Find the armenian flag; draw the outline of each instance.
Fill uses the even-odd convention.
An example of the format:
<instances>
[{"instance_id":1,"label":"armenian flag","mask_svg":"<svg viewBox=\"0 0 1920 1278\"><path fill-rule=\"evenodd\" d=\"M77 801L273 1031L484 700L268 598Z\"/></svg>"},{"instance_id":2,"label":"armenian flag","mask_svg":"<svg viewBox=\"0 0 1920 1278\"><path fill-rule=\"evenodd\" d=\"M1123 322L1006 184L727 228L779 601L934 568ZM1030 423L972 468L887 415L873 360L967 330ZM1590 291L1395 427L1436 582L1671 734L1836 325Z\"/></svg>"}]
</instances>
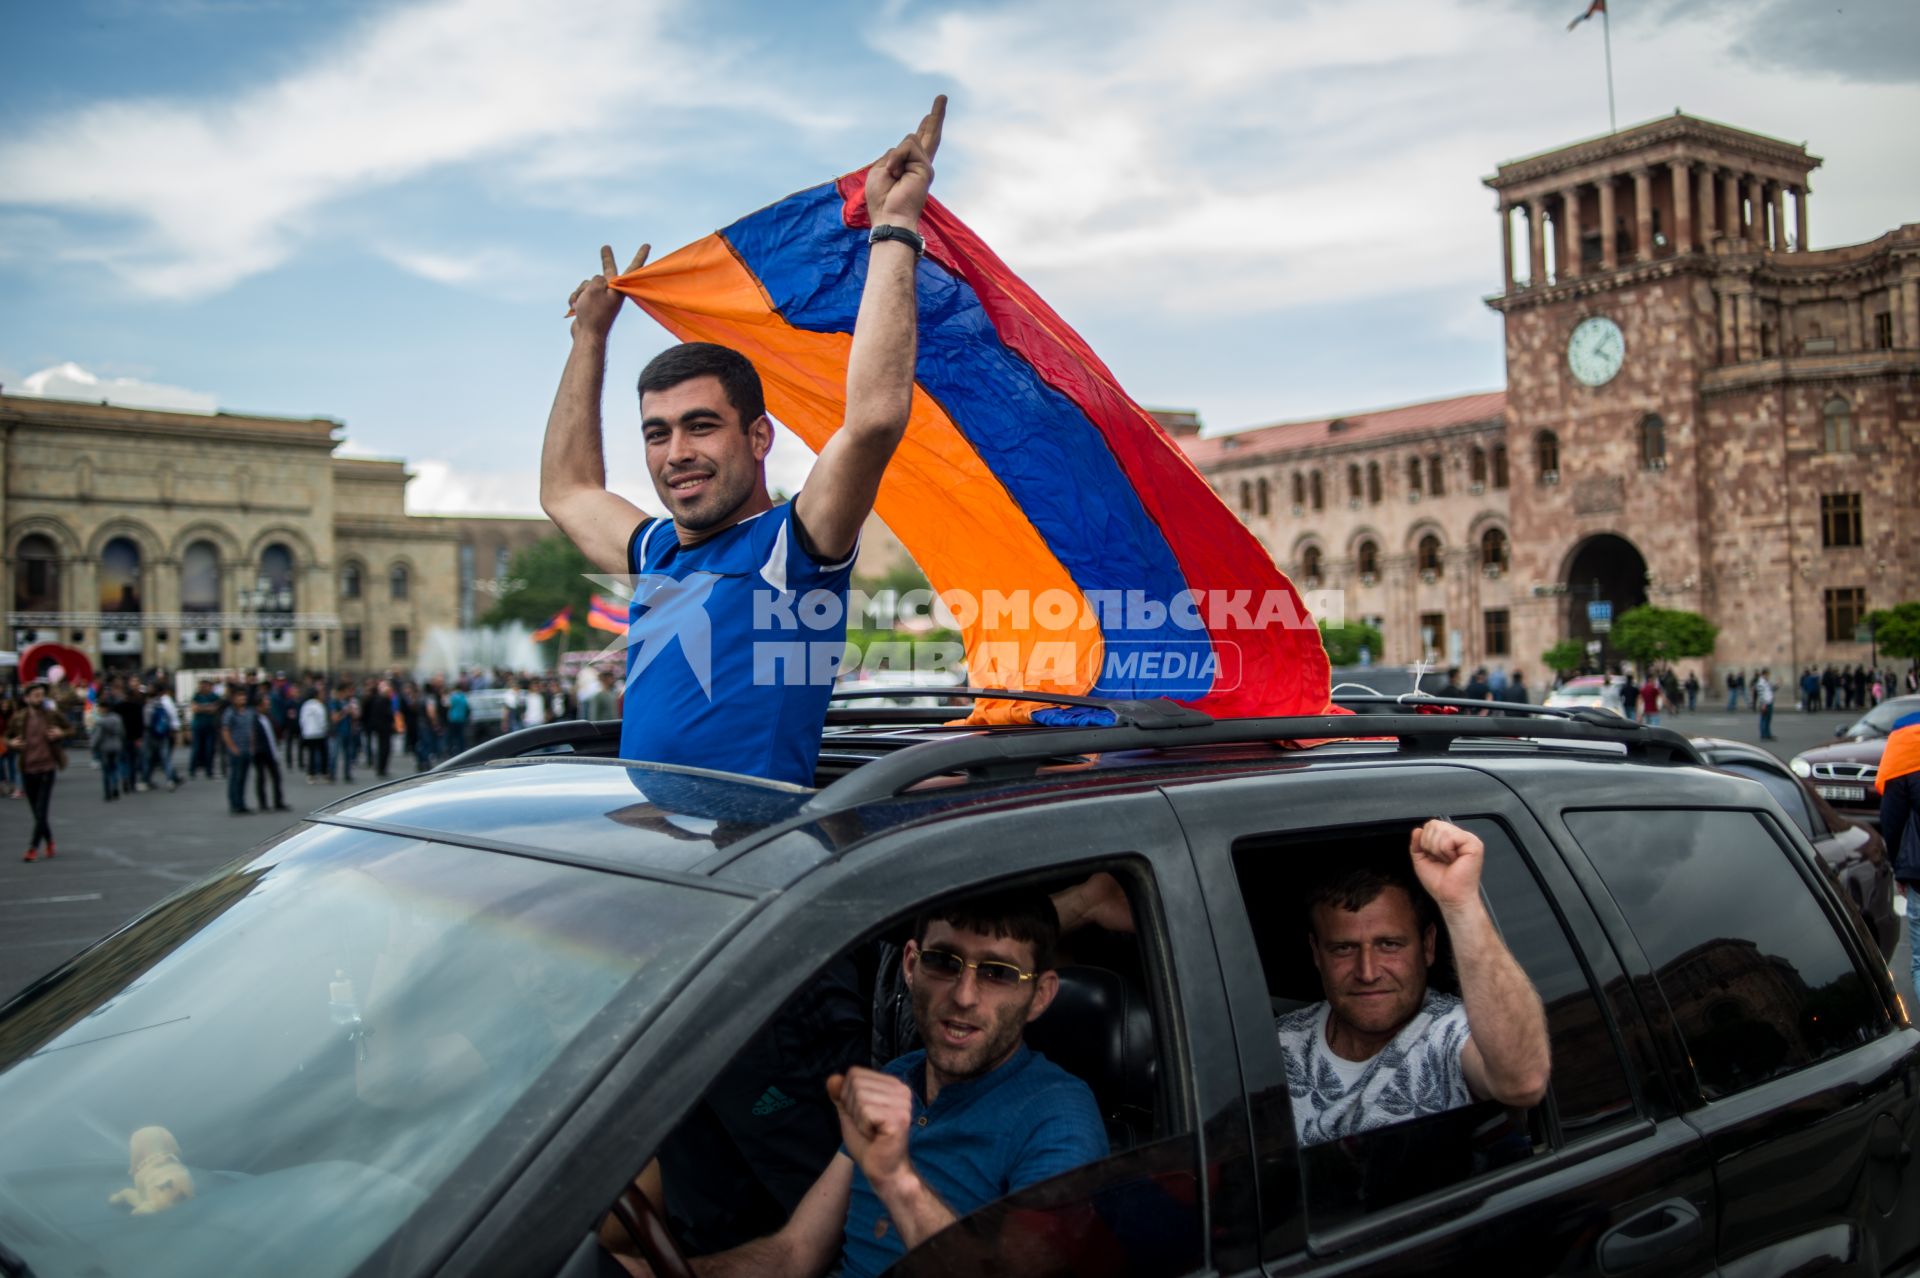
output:
<instances>
[{"instance_id":1,"label":"armenian flag","mask_svg":"<svg viewBox=\"0 0 1920 1278\"><path fill-rule=\"evenodd\" d=\"M628 628L628 607L595 594L590 597L590 607L587 619L588 627L616 634L625 634Z\"/></svg>"},{"instance_id":2,"label":"armenian flag","mask_svg":"<svg viewBox=\"0 0 1920 1278\"><path fill-rule=\"evenodd\" d=\"M1890 780L1920 771L1920 712L1903 716L1895 722L1886 742L1875 779L1875 789L1883 795Z\"/></svg>"},{"instance_id":3,"label":"armenian flag","mask_svg":"<svg viewBox=\"0 0 1920 1278\"><path fill-rule=\"evenodd\" d=\"M940 201L929 200L919 226L928 247L917 268L918 348L910 426L883 479L875 507L953 610L964 634L970 680L977 685L1128 698L1169 697L1219 717L1323 712L1328 706L1329 666L1318 632L1299 594L1156 421L1128 397L1085 341ZM869 254L863 170L786 198L611 283L682 340L719 342L745 354L761 372L770 411L817 453L843 422L846 366ZM1022 722L1034 717L1025 703L976 706L975 720ZM950 591L982 605L956 608Z\"/></svg>"},{"instance_id":4,"label":"armenian flag","mask_svg":"<svg viewBox=\"0 0 1920 1278\"><path fill-rule=\"evenodd\" d=\"M563 634L569 629L571 610L569 606L561 609L541 627L532 633L532 639L537 642L542 642Z\"/></svg>"}]
</instances>

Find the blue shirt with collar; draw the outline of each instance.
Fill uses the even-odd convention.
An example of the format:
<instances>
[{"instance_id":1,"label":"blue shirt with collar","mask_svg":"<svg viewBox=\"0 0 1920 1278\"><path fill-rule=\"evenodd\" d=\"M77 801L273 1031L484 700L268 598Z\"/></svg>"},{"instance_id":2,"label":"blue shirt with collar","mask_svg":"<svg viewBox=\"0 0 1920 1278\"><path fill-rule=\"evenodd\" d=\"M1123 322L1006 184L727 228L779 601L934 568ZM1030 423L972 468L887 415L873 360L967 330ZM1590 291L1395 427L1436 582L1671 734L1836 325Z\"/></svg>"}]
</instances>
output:
<instances>
[{"instance_id":1,"label":"blue shirt with collar","mask_svg":"<svg viewBox=\"0 0 1920 1278\"><path fill-rule=\"evenodd\" d=\"M1108 1156L1109 1146L1098 1108L1088 1084L1021 1044L1008 1060L984 1076L944 1085L931 1105L925 1103L925 1051L910 1052L887 1065L884 1072L907 1082L913 1093L914 1126L909 1135L909 1155L916 1172L959 1218L1022 1188ZM868 1179L856 1164L843 1243L843 1274L848 1278L876 1276L905 1255L905 1245Z\"/></svg>"}]
</instances>

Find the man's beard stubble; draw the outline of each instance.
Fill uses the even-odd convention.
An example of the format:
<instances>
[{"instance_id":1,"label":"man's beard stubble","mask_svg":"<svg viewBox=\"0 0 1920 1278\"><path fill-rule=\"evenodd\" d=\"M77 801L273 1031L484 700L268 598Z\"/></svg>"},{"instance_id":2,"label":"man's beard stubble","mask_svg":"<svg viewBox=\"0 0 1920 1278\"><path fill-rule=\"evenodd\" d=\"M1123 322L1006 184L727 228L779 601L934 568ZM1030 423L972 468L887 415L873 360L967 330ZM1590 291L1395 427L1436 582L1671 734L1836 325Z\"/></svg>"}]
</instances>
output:
<instances>
[{"instance_id":1,"label":"man's beard stubble","mask_svg":"<svg viewBox=\"0 0 1920 1278\"><path fill-rule=\"evenodd\" d=\"M926 1050L928 1065L939 1072L943 1084L973 1079L991 1070L1016 1048L1022 1037L1033 995L995 1007L984 997L971 1010L961 1015L958 1008L940 1008L936 995L952 988L952 983L942 984L922 979L916 982L912 991L915 1020ZM953 1013L949 1018L980 1026L983 1031L974 1043L959 1049L950 1049L938 1042L934 1029L943 1012Z\"/></svg>"}]
</instances>

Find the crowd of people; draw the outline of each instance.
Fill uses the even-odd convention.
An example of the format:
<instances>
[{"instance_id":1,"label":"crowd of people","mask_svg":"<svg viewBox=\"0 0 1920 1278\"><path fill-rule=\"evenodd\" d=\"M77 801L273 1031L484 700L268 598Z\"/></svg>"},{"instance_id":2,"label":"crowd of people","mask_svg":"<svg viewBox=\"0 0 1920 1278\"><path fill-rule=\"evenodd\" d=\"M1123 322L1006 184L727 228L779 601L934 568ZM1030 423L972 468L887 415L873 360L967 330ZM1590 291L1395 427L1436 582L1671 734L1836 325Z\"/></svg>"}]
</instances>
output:
<instances>
[{"instance_id":1,"label":"crowd of people","mask_svg":"<svg viewBox=\"0 0 1920 1278\"><path fill-rule=\"evenodd\" d=\"M108 802L159 789L175 790L197 776L226 783L229 811L287 810L285 776L297 768L309 783L353 782L356 768L374 780L389 776L396 753L423 771L492 735L561 719L620 717L617 695L590 676L579 687L557 678L478 669L451 679L438 674L420 681L400 671L354 679L282 672L201 677L183 698L176 698L172 672L151 670L138 674L108 673L80 685L62 678L0 689L0 724L8 725L6 749L0 749L0 795L32 801L36 831L25 860L54 855L49 815L53 777L67 765L67 751L83 746ZM246 801L251 776L253 805Z\"/></svg>"}]
</instances>

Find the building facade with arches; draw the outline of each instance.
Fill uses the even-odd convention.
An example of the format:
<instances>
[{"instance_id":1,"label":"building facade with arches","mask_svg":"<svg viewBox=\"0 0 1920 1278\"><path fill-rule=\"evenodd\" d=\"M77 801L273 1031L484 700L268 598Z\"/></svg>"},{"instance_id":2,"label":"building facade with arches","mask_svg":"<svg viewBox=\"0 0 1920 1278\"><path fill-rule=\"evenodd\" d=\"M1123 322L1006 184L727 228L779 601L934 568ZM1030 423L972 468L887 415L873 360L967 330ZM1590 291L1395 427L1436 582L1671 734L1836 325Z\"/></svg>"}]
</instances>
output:
<instances>
[{"instance_id":1,"label":"building facade with arches","mask_svg":"<svg viewBox=\"0 0 1920 1278\"><path fill-rule=\"evenodd\" d=\"M436 628L455 628L488 607L487 591L513 551L554 530L546 519L412 516L405 513L406 466L402 461L337 457L340 423L324 419L168 412L18 396L0 396L0 567L4 567L9 647L51 640L83 649L108 670L255 668L344 672L416 668L423 640Z\"/></svg>"},{"instance_id":2,"label":"building facade with arches","mask_svg":"<svg viewBox=\"0 0 1920 1278\"><path fill-rule=\"evenodd\" d=\"M1867 612L1920 597L1920 223L1909 223L1864 244L1809 248L1808 179L1820 160L1800 146L1680 114L1502 165L1484 182L1497 195L1502 290L1485 301L1505 319L1506 390L1204 438L1190 413L1161 416L1197 466L1297 582L1312 565L1326 587L1344 590L1346 615L1382 623L1387 661L1426 658L1540 671L1540 653L1562 639L1596 643L1589 604L1608 603L1614 616L1642 602L1700 612L1721 627L1716 667L1786 671L1869 660L1861 628ZM1262 508L1256 497L1285 481L1310 500ZM1325 472L1329 499L1316 503L1312 480L1291 477Z\"/></svg>"}]
</instances>

